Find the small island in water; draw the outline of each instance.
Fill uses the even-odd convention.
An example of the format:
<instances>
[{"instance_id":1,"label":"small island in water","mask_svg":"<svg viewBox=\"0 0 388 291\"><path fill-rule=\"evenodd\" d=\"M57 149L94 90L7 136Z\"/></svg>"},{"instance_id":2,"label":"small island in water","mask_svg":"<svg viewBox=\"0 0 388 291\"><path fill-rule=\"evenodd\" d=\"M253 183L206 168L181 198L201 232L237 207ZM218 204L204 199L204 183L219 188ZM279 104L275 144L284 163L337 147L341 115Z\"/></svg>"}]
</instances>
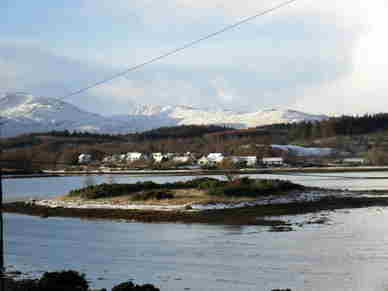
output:
<instances>
[{"instance_id":1,"label":"small island in water","mask_svg":"<svg viewBox=\"0 0 388 291\"><path fill-rule=\"evenodd\" d=\"M353 192L307 187L284 180L254 179L248 177L228 176L225 180L206 177L171 183L158 184L150 181L127 184L107 183L89 186L71 191L66 195L47 200L8 203L4 205L4 211L47 217L51 216L74 217L97 219L117 219L129 221L153 222L209 223L231 225L258 225L281 226L288 223L278 218L279 216L301 214L345 208L354 208L380 205L388 205L388 199L384 197L372 197Z\"/></svg>"}]
</instances>

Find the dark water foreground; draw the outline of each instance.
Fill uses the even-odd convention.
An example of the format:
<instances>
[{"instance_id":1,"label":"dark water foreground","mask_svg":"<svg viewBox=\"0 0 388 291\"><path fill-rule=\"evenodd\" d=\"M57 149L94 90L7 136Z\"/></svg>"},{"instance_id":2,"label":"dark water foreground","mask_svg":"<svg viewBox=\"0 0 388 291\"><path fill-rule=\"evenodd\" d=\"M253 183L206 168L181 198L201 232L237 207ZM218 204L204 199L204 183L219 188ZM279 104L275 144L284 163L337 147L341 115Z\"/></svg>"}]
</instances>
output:
<instances>
[{"instance_id":1,"label":"dark water foreground","mask_svg":"<svg viewBox=\"0 0 388 291\"><path fill-rule=\"evenodd\" d=\"M326 224L308 224L289 232L268 232L267 226L250 226L195 224L133 223L105 220L83 220L71 218L50 217L46 219L30 216L6 213L5 217L6 227L6 262L8 270L20 270L27 276L36 278L46 271L74 269L87 274L93 288L109 288L130 279L139 284L152 283L162 290L175 291L186 289L206 291L223 290L266 290L289 288L293 290L340 291L346 290L359 291L370 291L385 290L388 286L388 234L388 207L370 207L357 209L340 210L304 215L280 217L293 223L303 220L309 220L314 216L320 217L324 214L330 221Z\"/></svg>"}]
</instances>

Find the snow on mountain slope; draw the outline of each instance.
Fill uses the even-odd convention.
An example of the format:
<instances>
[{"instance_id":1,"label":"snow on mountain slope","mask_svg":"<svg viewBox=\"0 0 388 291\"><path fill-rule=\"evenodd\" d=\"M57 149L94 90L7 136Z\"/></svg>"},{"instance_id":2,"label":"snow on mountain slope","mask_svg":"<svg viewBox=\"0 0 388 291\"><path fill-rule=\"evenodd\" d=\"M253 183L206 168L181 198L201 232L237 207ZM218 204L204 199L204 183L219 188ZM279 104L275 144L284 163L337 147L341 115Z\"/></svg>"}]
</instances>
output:
<instances>
[{"instance_id":1,"label":"snow on mountain slope","mask_svg":"<svg viewBox=\"0 0 388 291\"><path fill-rule=\"evenodd\" d=\"M0 117L6 120L2 128L2 136L13 136L24 133L35 132L42 132L54 130L86 131L104 133L119 133L138 132L166 126L187 125L197 124L202 125L216 124L239 128L253 127L278 123L298 122L305 120L321 120L328 117L321 115L313 115L291 110L265 110L249 113L242 113L220 109L200 109L187 106L161 106L139 105L129 109L129 114L107 117L97 114L84 111L75 106L63 101L54 98L38 97L22 93L11 93L0 99Z\"/></svg>"},{"instance_id":2,"label":"snow on mountain slope","mask_svg":"<svg viewBox=\"0 0 388 291\"><path fill-rule=\"evenodd\" d=\"M13 136L24 133L35 132L43 132L53 130L63 130L67 129L73 131L105 132L114 133L120 133L132 131L129 123L124 121L120 122L113 119L107 118L97 114L84 111L75 106L57 99L44 97L38 97L22 93L14 93L10 94L6 94L4 98L0 99L0 116L4 119L2 129L2 136Z\"/></svg>"},{"instance_id":3,"label":"snow on mountain slope","mask_svg":"<svg viewBox=\"0 0 388 291\"><path fill-rule=\"evenodd\" d=\"M38 97L22 93L15 93L13 94L7 94L4 98L0 99L0 115L9 118L17 118L21 117L30 119L38 122L43 121L49 121L54 122L57 120L71 120L82 117L86 114L88 119L97 120L102 116L91 113L85 112L70 104L57 99L44 97Z\"/></svg>"},{"instance_id":4,"label":"snow on mountain slope","mask_svg":"<svg viewBox=\"0 0 388 291\"><path fill-rule=\"evenodd\" d=\"M155 118L160 121L164 121L171 124L175 120L177 125L202 124L216 124L229 125L238 128L254 127L278 123L287 123L298 122L306 120L310 121L327 119L329 117L322 115L314 115L292 110L279 110L275 109L265 110L249 113L240 113L228 110L210 109L201 109L184 106L145 106L143 105L133 109L130 113L131 118L134 119L146 116L149 119Z\"/></svg>"}]
</instances>

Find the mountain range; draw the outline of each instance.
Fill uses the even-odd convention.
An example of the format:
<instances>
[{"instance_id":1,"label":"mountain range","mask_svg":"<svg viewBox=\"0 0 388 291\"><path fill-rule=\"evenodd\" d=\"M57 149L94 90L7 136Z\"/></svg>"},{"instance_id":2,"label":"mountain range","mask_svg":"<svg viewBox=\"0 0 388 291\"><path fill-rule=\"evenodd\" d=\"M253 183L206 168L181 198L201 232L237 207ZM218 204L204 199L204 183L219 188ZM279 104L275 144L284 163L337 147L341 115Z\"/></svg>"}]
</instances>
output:
<instances>
[{"instance_id":1,"label":"mountain range","mask_svg":"<svg viewBox=\"0 0 388 291\"><path fill-rule=\"evenodd\" d=\"M277 109L261 110L254 112L238 112L221 109L203 109L185 106L168 106L138 105L128 108L128 115L103 116L99 114L85 111L69 103L53 98L35 96L24 93L7 93L0 101L0 116L2 120L1 136L8 137L31 132L45 132L55 130L84 131L102 133L119 133L140 132L164 126L189 125L195 124L202 125L214 124L219 125L225 125L237 128L245 128L272 124L320 120L329 118L324 115L315 115L293 110L281 110Z\"/></svg>"}]
</instances>

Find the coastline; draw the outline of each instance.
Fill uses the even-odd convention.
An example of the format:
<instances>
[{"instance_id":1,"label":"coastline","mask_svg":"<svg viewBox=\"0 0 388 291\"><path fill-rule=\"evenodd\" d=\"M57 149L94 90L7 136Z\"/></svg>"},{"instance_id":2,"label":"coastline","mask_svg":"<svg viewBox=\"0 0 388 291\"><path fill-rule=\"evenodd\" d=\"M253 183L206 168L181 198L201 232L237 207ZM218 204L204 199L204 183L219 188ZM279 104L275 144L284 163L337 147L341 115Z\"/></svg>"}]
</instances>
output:
<instances>
[{"instance_id":1,"label":"coastline","mask_svg":"<svg viewBox=\"0 0 388 291\"><path fill-rule=\"evenodd\" d=\"M130 210L101 208L68 208L58 207L54 208L45 206L35 205L29 205L24 202L13 202L4 204L3 209L5 213L13 213L34 216L39 216L44 218L53 217L66 217L88 219L124 220L128 222L159 223L184 223L188 224L197 223L213 224L232 225L283 225L284 221L278 220L256 219L256 216L240 216L230 215L230 209L226 210L189 211L171 210L172 211L144 210L134 209Z\"/></svg>"},{"instance_id":2,"label":"coastline","mask_svg":"<svg viewBox=\"0 0 388 291\"><path fill-rule=\"evenodd\" d=\"M359 172L369 172L373 171L380 172L388 172L388 167L369 167L361 166L359 167L327 167L281 168L261 168L251 169L229 170L202 170L204 169L194 170L191 169L187 170L122 170L102 171L98 170L82 171L65 171L43 170L42 173L26 174L11 174L3 176L4 179L31 178L52 177L88 175L119 175L142 176L147 176L151 175L158 176L204 176L223 175L231 173L240 175L255 174L277 174L300 173L336 173Z\"/></svg>"},{"instance_id":3,"label":"coastline","mask_svg":"<svg viewBox=\"0 0 388 291\"><path fill-rule=\"evenodd\" d=\"M3 207L4 212L43 217L68 217L86 219L123 220L129 222L156 223L182 223L189 224L198 223L228 225L250 225L275 226L284 226L289 224L278 217L284 216L314 213L325 211L331 211L341 209L360 208L378 206L388 206L388 197L363 197L351 196L345 197L327 196L315 201L294 202L251 206L236 208L232 208L205 210L168 210L170 211L156 210L126 209L96 208L77 208L51 207L22 202L5 203Z\"/></svg>"}]
</instances>

